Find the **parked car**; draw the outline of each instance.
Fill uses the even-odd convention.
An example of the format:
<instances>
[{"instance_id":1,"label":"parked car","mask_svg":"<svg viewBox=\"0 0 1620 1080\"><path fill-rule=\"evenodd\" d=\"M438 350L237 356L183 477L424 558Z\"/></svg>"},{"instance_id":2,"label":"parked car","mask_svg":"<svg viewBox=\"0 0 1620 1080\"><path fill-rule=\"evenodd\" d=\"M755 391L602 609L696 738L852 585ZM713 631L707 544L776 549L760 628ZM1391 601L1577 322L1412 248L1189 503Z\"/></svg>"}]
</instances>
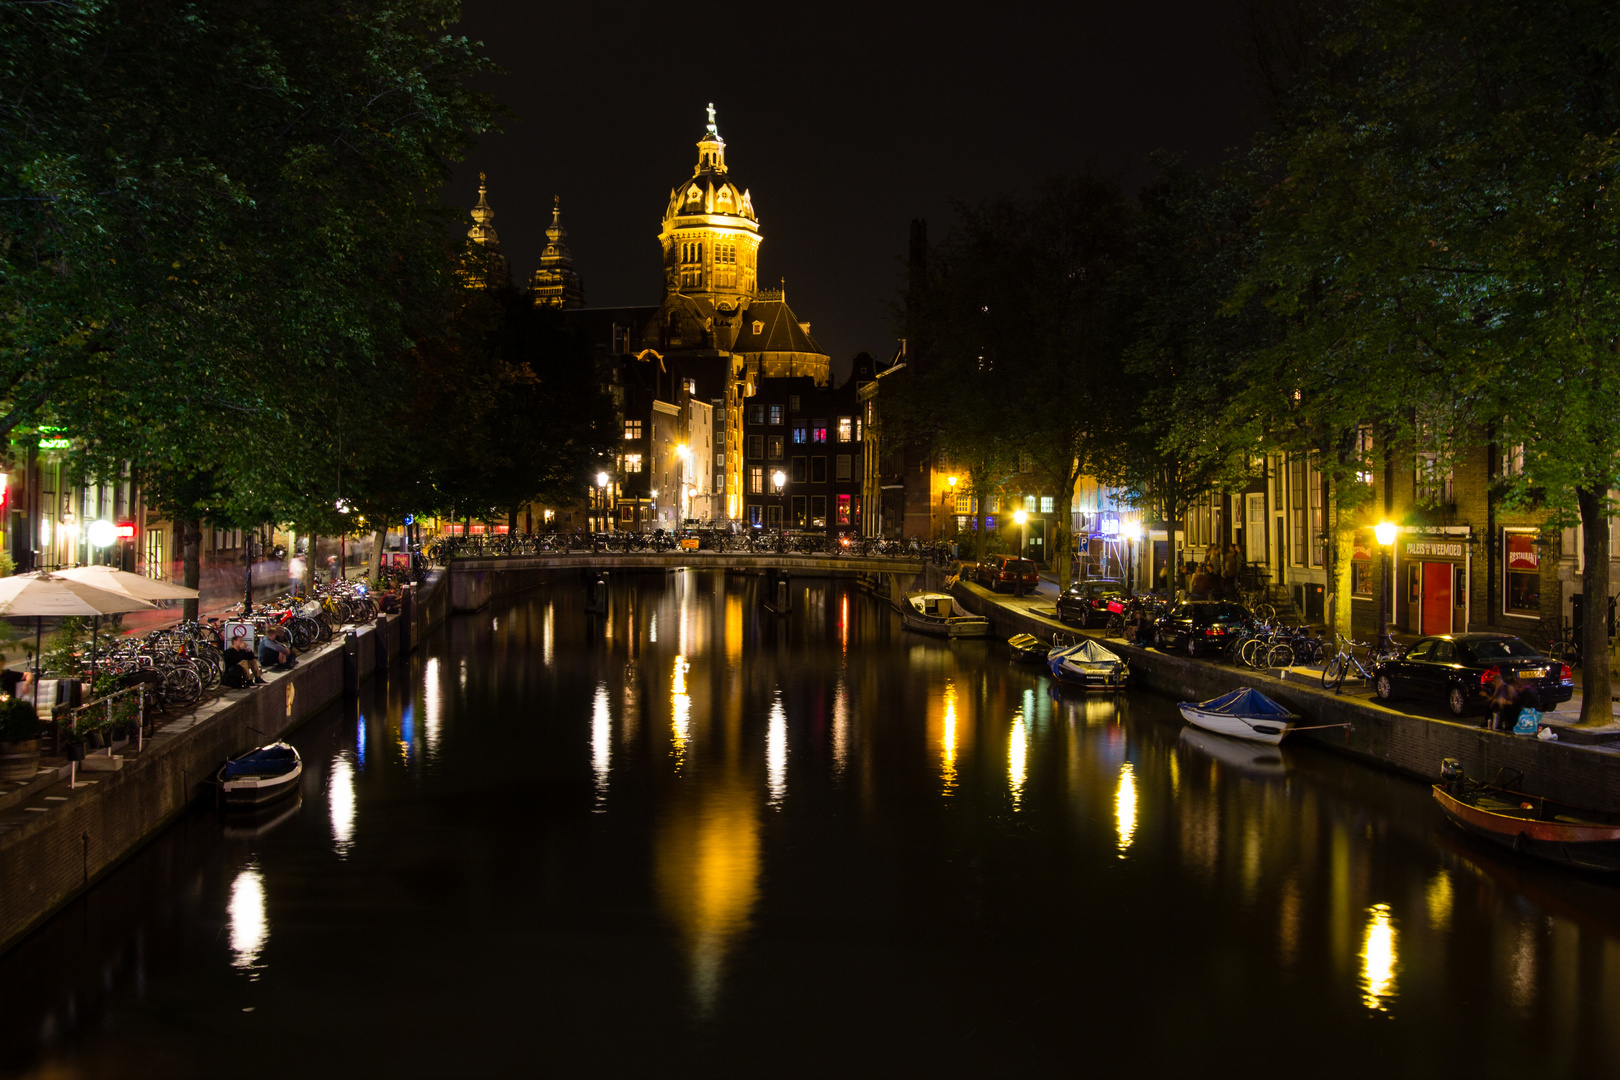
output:
<instances>
[{"instance_id":1,"label":"parked car","mask_svg":"<svg viewBox=\"0 0 1620 1080\"><path fill-rule=\"evenodd\" d=\"M1468 633L1425 637L1412 644L1400 657L1377 666L1372 673L1375 692L1382 701L1403 697L1443 701L1456 717L1490 701L1501 671L1516 671L1521 685L1534 693L1534 699L1526 698L1525 702L1547 711L1572 698L1574 683L1570 666L1546 656L1518 637L1495 633Z\"/></svg>"},{"instance_id":2,"label":"parked car","mask_svg":"<svg viewBox=\"0 0 1620 1080\"><path fill-rule=\"evenodd\" d=\"M1241 605L1227 601L1187 600L1175 604L1162 615L1152 628L1152 645L1165 651L1183 651L1190 657L1219 655L1226 647L1230 639L1239 633L1250 620L1250 613Z\"/></svg>"},{"instance_id":3,"label":"parked car","mask_svg":"<svg viewBox=\"0 0 1620 1080\"><path fill-rule=\"evenodd\" d=\"M1039 583L1039 573L1033 561L1012 556L993 556L978 565L976 581L981 585L994 591L1000 591L1004 588L1011 591L1016 589L1021 578L1026 592L1034 592Z\"/></svg>"},{"instance_id":4,"label":"parked car","mask_svg":"<svg viewBox=\"0 0 1620 1080\"><path fill-rule=\"evenodd\" d=\"M1127 596L1122 582L1109 579L1091 579L1077 583L1068 589L1059 597L1056 607L1059 620L1064 623L1086 627L1097 625L1106 625L1110 614L1109 601L1123 605Z\"/></svg>"}]
</instances>

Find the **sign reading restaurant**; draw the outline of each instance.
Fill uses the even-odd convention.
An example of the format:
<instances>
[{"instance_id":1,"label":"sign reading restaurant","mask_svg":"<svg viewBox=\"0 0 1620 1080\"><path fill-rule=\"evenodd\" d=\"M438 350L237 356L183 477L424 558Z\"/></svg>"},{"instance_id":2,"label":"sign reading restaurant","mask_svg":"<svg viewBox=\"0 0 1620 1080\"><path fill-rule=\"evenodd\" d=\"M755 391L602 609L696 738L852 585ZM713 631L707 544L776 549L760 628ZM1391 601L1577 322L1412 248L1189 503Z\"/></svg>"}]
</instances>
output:
<instances>
[{"instance_id":1,"label":"sign reading restaurant","mask_svg":"<svg viewBox=\"0 0 1620 1080\"><path fill-rule=\"evenodd\" d=\"M1452 542L1419 540L1407 542L1406 553L1408 557L1420 558L1424 557L1463 558L1465 545L1460 542Z\"/></svg>"}]
</instances>

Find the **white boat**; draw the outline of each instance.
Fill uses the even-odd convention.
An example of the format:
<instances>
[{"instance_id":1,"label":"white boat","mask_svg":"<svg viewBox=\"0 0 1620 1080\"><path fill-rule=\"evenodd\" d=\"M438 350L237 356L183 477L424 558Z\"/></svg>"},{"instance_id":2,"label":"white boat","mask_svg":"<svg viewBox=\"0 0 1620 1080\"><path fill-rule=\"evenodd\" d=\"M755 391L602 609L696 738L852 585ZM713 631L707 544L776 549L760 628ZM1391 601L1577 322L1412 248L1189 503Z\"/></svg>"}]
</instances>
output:
<instances>
[{"instance_id":1,"label":"white boat","mask_svg":"<svg viewBox=\"0 0 1620 1080\"><path fill-rule=\"evenodd\" d=\"M946 593L918 592L908 594L905 603L900 606L903 625L909 629L938 636L955 637L981 637L989 635L991 627L988 619L962 611L952 596Z\"/></svg>"},{"instance_id":2,"label":"white boat","mask_svg":"<svg viewBox=\"0 0 1620 1080\"><path fill-rule=\"evenodd\" d=\"M1238 773L1258 777L1275 777L1288 775L1288 764L1283 755L1286 751L1281 747L1245 739L1241 740L1219 735L1189 726L1181 728L1180 743Z\"/></svg>"},{"instance_id":3,"label":"white boat","mask_svg":"<svg viewBox=\"0 0 1620 1080\"><path fill-rule=\"evenodd\" d=\"M301 773L301 760L296 749L285 742L276 742L256 749L225 763L217 774L221 802L227 808L251 807L261 805L297 790L297 781Z\"/></svg>"},{"instance_id":4,"label":"white boat","mask_svg":"<svg viewBox=\"0 0 1620 1080\"><path fill-rule=\"evenodd\" d=\"M1271 744L1278 744L1300 718L1253 688L1244 688L1201 703L1182 703L1178 706L1185 720L1195 726L1219 734Z\"/></svg>"},{"instance_id":5,"label":"white boat","mask_svg":"<svg viewBox=\"0 0 1620 1080\"><path fill-rule=\"evenodd\" d=\"M1047 661L1050 672L1061 684L1092 690L1120 690L1125 688L1129 677L1128 663L1092 638L1083 638L1077 644L1057 646L1049 651Z\"/></svg>"}]
</instances>

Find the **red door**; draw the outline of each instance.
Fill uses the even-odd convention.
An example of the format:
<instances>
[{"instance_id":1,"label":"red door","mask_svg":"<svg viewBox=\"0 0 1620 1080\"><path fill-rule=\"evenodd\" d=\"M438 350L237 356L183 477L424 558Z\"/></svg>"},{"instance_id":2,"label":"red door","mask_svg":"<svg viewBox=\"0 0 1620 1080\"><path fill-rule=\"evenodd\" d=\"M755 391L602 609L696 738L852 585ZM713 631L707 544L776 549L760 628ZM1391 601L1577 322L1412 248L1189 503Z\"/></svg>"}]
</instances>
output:
<instances>
[{"instance_id":1,"label":"red door","mask_svg":"<svg viewBox=\"0 0 1620 1080\"><path fill-rule=\"evenodd\" d=\"M1452 628L1452 596L1453 566L1448 563L1422 563L1422 576L1421 633L1426 635L1451 633Z\"/></svg>"}]
</instances>

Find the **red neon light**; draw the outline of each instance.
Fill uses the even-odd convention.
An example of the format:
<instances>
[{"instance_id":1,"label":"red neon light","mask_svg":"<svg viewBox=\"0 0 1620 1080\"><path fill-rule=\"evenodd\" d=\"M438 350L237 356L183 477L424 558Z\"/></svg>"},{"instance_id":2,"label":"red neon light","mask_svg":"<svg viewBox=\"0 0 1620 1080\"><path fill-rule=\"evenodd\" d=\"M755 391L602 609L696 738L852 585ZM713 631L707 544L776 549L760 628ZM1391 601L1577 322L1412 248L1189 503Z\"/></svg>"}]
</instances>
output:
<instances>
[{"instance_id":1,"label":"red neon light","mask_svg":"<svg viewBox=\"0 0 1620 1080\"><path fill-rule=\"evenodd\" d=\"M121 540L134 538L136 531L135 525L131 523L118 523L115 528L115 534L117 538Z\"/></svg>"}]
</instances>

